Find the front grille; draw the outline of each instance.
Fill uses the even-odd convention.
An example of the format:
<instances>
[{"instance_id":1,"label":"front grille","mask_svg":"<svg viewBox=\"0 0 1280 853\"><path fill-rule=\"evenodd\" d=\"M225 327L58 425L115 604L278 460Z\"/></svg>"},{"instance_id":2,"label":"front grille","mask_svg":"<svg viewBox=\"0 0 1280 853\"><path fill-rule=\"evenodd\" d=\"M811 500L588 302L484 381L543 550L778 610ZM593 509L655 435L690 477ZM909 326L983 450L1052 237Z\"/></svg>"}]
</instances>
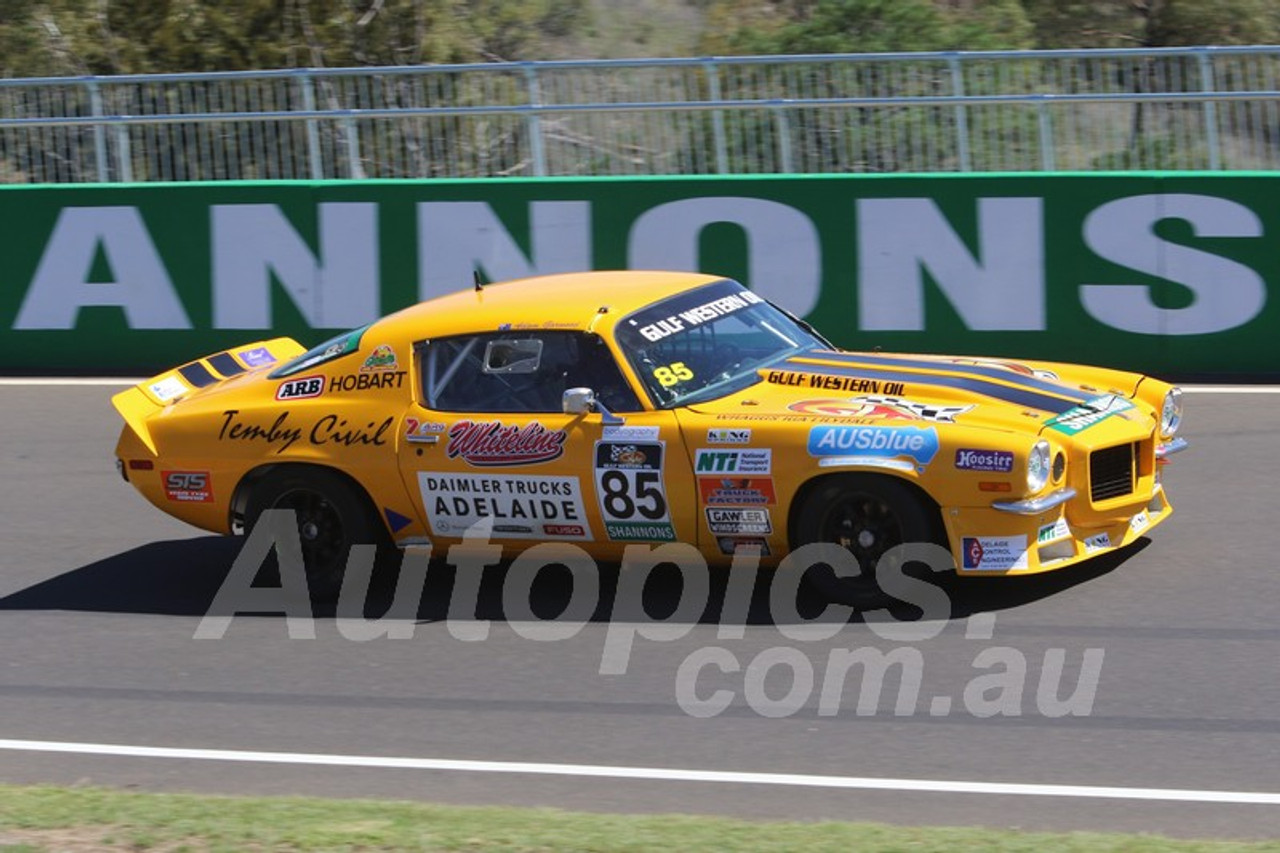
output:
<instances>
[{"instance_id":1,"label":"front grille","mask_svg":"<svg viewBox=\"0 0 1280 853\"><path fill-rule=\"evenodd\" d=\"M1096 450L1090 454L1089 467L1091 501L1096 502L1131 494L1134 487L1134 444L1125 444L1118 446Z\"/></svg>"}]
</instances>

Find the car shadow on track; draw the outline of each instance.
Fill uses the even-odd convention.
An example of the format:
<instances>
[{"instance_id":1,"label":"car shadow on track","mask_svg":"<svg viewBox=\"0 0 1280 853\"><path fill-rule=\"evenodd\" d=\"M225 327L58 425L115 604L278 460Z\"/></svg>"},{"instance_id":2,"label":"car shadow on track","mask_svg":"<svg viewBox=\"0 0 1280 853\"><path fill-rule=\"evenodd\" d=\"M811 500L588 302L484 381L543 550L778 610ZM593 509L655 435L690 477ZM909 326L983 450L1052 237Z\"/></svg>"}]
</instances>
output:
<instances>
[{"instance_id":1,"label":"car shadow on track","mask_svg":"<svg viewBox=\"0 0 1280 853\"><path fill-rule=\"evenodd\" d=\"M192 616L243 614L280 619L281 613L252 614L233 606L212 612L213 605L244 540L238 538L209 536L148 544L69 571L0 599L0 611L52 610ZM1010 578L956 578L944 575L937 576L950 599L950 619L1020 607L1107 575L1145 548L1150 540L1144 540L1078 565L1040 575ZM731 584L729 569L709 569L709 590L698 623L765 625L813 620L823 614L826 604L802 584L784 612L774 614L769 597L777 573L761 568L752 580L750 596L737 594L747 586L740 576ZM509 619L503 593L512 569L509 562L485 568L475 599L450 612L458 577L455 567L440 560L431 562L415 615L420 623L469 618L499 621ZM680 612L685 592L685 574L677 566L661 565L651 571L640 594L643 617L636 611L636 602L618 600L619 570L616 565L599 567L599 593L589 621L606 622L616 618L665 620ZM539 571L516 619L561 619L574 592L574 578L566 567L550 564ZM363 616L373 618L386 614L396 596L396 573L376 575L364 598ZM920 619L920 609L899 602L888 607L895 619ZM335 616L334 605L317 605L313 615L322 618ZM845 619L863 621L857 609ZM948 614L934 612L932 618L945 618ZM671 621L692 620L692 614Z\"/></svg>"}]
</instances>

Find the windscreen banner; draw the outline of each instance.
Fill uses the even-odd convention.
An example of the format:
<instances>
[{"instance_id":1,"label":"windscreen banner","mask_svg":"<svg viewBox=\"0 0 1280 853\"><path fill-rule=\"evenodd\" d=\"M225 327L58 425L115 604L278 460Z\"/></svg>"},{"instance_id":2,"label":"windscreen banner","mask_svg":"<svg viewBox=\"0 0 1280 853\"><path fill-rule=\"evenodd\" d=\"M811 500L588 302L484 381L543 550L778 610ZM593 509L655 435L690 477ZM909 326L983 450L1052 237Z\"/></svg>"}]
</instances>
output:
<instances>
[{"instance_id":1,"label":"windscreen banner","mask_svg":"<svg viewBox=\"0 0 1280 853\"><path fill-rule=\"evenodd\" d=\"M873 176L670 177L22 186L0 187L0 373L145 375L233 345L284 335L306 346L415 302L471 286L475 270L489 282L565 271L624 268L696 270L731 277L811 323L835 344L850 349L983 355L1092 363L1173 377L1249 379L1276 375L1280 309L1269 297L1271 282L1279 282L1280 173L1130 173ZM594 312L608 295L595 293L582 310Z\"/></svg>"}]
</instances>

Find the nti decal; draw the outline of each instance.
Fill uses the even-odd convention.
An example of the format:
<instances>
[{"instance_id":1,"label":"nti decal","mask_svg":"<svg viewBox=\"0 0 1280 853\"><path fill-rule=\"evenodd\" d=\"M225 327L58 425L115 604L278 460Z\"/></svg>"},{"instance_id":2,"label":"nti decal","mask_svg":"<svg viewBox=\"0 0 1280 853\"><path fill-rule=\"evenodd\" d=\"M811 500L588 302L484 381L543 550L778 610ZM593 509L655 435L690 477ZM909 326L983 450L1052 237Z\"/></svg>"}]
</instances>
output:
<instances>
[{"instance_id":1,"label":"nti decal","mask_svg":"<svg viewBox=\"0 0 1280 853\"><path fill-rule=\"evenodd\" d=\"M473 524L492 522L492 536L503 538L559 540L588 540L592 538L582 503L578 477L527 475L452 474L441 472L419 472L418 479L424 506L433 534L443 536L462 536Z\"/></svg>"},{"instance_id":2,"label":"nti decal","mask_svg":"<svg viewBox=\"0 0 1280 853\"><path fill-rule=\"evenodd\" d=\"M1075 434L1113 415L1134 408L1133 404L1127 399L1114 395L1106 395L1089 400L1082 404L1050 419L1046 423L1052 429L1069 434Z\"/></svg>"},{"instance_id":3,"label":"nti decal","mask_svg":"<svg viewBox=\"0 0 1280 853\"><path fill-rule=\"evenodd\" d=\"M808 452L815 457L847 456L883 459L909 457L922 467L932 461L940 446L936 428L841 425L820 425L811 429L808 442Z\"/></svg>"},{"instance_id":4,"label":"nti decal","mask_svg":"<svg viewBox=\"0 0 1280 853\"><path fill-rule=\"evenodd\" d=\"M594 466L597 497L608 538L617 541L673 541L677 538L670 519L663 478L664 443L660 441L644 442L598 441L595 446Z\"/></svg>"},{"instance_id":5,"label":"nti decal","mask_svg":"<svg viewBox=\"0 0 1280 853\"><path fill-rule=\"evenodd\" d=\"M1010 473L1013 468L1014 456L1012 452L994 450L974 449L958 449L955 454L955 468L962 470L1002 473Z\"/></svg>"},{"instance_id":6,"label":"nti decal","mask_svg":"<svg viewBox=\"0 0 1280 853\"><path fill-rule=\"evenodd\" d=\"M276 401L286 401L318 397L324 393L325 381L323 376L315 375L285 381L278 387L275 396Z\"/></svg>"},{"instance_id":7,"label":"nti decal","mask_svg":"<svg viewBox=\"0 0 1280 853\"><path fill-rule=\"evenodd\" d=\"M1053 523L1041 526L1038 530L1037 539L1037 544L1043 544L1071 537L1071 532L1069 526L1064 518L1060 518Z\"/></svg>"},{"instance_id":8,"label":"nti decal","mask_svg":"<svg viewBox=\"0 0 1280 853\"><path fill-rule=\"evenodd\" d=\"M166 496L169 500L177 502L194 502L207 503L213 501L210 472L204 471L162 471L162 476Z\"/></svg>"},{"instance_id":9,"label":"nti decal","mask_svg":"<svg viewBox=\"0 0 1280 853\"><path fill-rule=\"evenodd\" d=\"M523 426L505 425L497 421L476 422L465 420L454 423L448 431L446 454L450 459L460 457L471 465L480 467L535 464L558 459L563 453L567 434L562 430L549 430L536 421Z\"/></svg>"},{"instance_id":10,"label":"nti decal","mask_svg":"<svg viewBox=\"0 0 1280 853\"><path fill-rule=\"evenodd\" d=\"M971 410L973 405L946 405L922 402L884 395L865 395L842 400L811 400L794 402L788 406L790 410L803 413L839 417L893 420L923 420L941 423L954 423L954 418Z\"/></svg>"},{"instance_id":11,"label":"nti decal","mask_svg":"<svg viewBox=\"0 0 1280 853\"><path fill-rule=\"evenodd\" d=\"M776 503L776 495L772 478L717 478L701 477L698 479L701 502L708 506L724 506L763 505Z\"/></svg>"},{"instance_id":12,"label":"nti decal","mask_svg":"<svg viewBox=\"0 0 1280 853\"><path fill-rule=\"evenodd\" d=\"M964 569L982 571L1003 571L1026 568L1028 564L1027 551L1027 537L1022 535L1002 537L963 537L962 542L962 563Z\"/></svg>"},{"instance_id":13,"label":"nti decal","mask_svg":"<svg viewBox=\"0 0 1280 853\"><path fill-rule=\"evenodd\" d=\"M771 474L771 449L718 450L706 449L698 449L695 458L695 473L700 475L721 474Z\"/></svg>"}]
</instances>

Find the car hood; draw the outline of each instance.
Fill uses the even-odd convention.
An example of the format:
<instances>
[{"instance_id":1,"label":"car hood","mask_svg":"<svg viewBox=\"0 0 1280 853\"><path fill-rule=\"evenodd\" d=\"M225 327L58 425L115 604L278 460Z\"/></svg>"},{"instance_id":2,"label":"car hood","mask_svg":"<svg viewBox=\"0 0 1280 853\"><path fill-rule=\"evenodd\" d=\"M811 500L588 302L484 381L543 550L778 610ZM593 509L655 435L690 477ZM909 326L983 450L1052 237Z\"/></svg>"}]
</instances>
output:
<instances>
[{"instance_id":1,"label":"car hood","mask_svg":"<svg viewBox=\"0 0 1280 853\"><path fill-rule=\"evenodd\" d=\"M1112 396L1131 400L1142 378L1139 374L1073 365L973 357L818 351L797 356L759 371L759 381L740 391L715 400L689 405L692 411L720 416L734 414L749 418L768 416L790 419L857 417L883 421L953 423L1037 433L1053 420L1092 402L1098 406Z\"/></svg>"}]
</instances>

